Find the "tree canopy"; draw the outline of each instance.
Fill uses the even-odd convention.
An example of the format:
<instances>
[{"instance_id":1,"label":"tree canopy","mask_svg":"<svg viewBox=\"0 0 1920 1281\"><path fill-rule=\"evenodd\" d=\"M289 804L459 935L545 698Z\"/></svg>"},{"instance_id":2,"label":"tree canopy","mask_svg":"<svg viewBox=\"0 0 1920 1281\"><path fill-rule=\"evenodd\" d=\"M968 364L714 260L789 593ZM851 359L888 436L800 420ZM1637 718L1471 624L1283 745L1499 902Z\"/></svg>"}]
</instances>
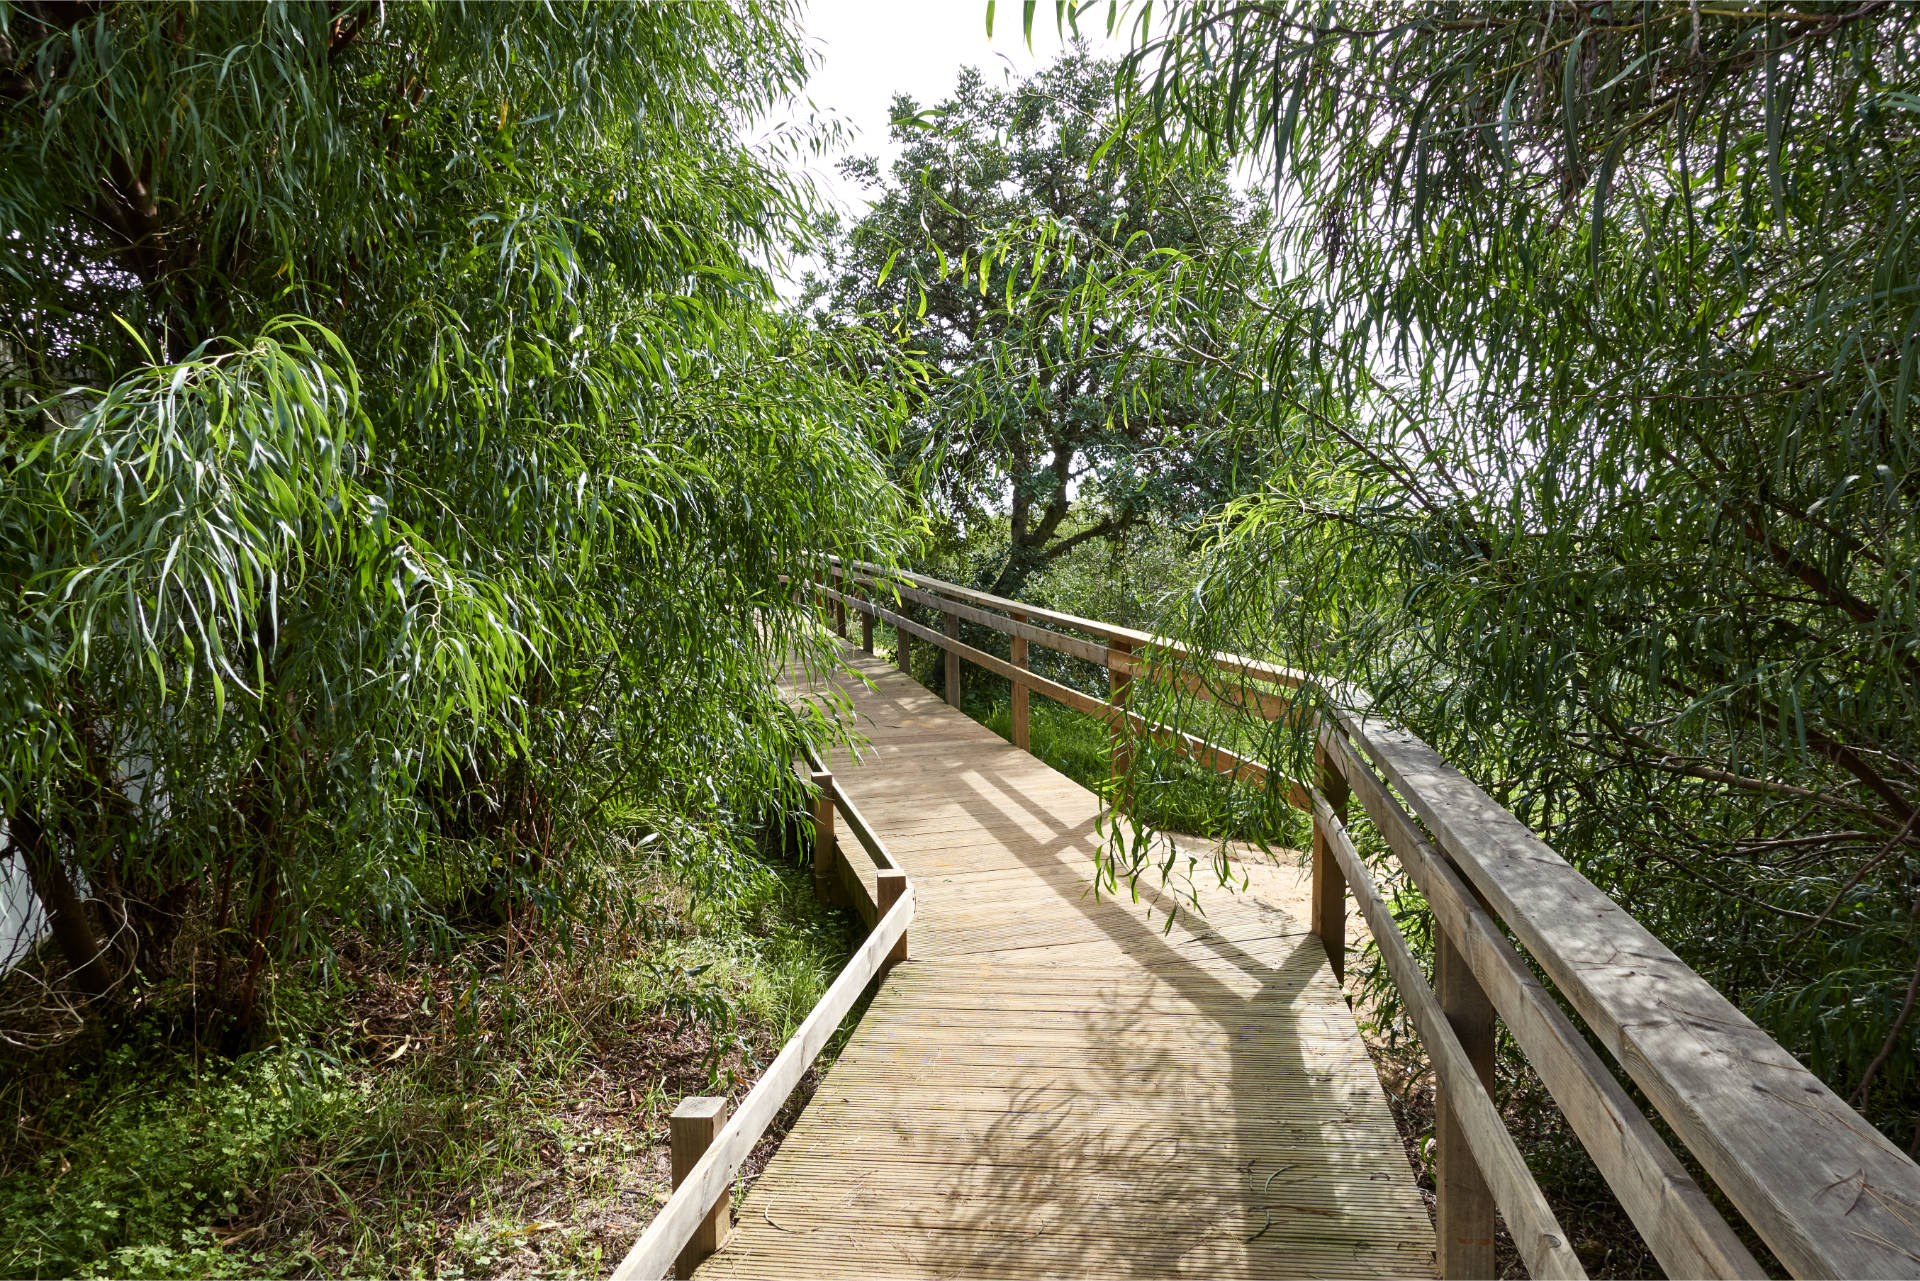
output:
<instances>
[{"instance_id":1,"label":"tree canopy","mask_svg":"<svg viewBox=\"0 0 1920 1281\"><path fill-rule=\"evenodd\" d=\"M265 963L322 951L335 923L360 920L410 928L472 910L552 910L589 891L607 814L725 846L790 789L791 718L771 686L779 658L813 636L778 579L812 548L891 556L907 510L877 458L903 402L885 353L849 327L826 336L779 318L760 258L797 231L807 198L770 159L735 140L742 122L798 85L806 67L794 12L782 4L487 7L367 2L326 5L0 5L0 220L10 230L0 282L0 466L1 807L76 977L89 989L182 978L247 1020ZM192 925L195 956L218 958L208 976L176 944Z\"/></svg>"},{"instance_id":2,"label":"tree canopy","mask_svg":"<svg viewBox=\"0 0 1920 1281\"><path fill-rule=\"evenodd\" d=\"M808 299L844 316L868 315L899 328L899 343L927 367L902 452L914 464L930 459L931 490L953 532L1005 529L985 553L993 591L1016 592L1027 577L1089 541L1118 540L1149 524L1191 527L1233 495L1245 475L1221 427L1219 399L1169 384L1155 358L1193 347L1217 353L1236 316L1183 311L1176 295L1147 326L1139 313L1101 315L1083 333L1069 300L1092 279L1121 277L1162 255L1224 262L1259 253L1266 236L1263 219L1236 196L1216 168L1159 173L1127 139L1115 147L1121 71L1078 46L1024 81L1001 88L973 68L963 70L952 98L924 108L906 94L894 98L892 136L902 151L885 176L872 159L850 162L848 170L878 192L871 210L834 241ZM1028 254L984 256L980 248L996 230L1016 226L1032 229Z\"/></svg>"}]
</instances>

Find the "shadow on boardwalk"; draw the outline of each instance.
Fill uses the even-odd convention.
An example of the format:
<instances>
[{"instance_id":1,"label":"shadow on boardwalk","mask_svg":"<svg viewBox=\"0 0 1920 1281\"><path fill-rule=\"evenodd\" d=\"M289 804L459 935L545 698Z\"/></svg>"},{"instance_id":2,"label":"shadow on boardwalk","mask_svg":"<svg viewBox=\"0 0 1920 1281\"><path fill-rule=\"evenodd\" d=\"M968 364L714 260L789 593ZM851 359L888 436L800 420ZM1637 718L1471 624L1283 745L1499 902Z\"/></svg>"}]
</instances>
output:
<instances>
[{"instance_id":1,"label":"shadow on boardwalk","mask_svg":"<svg viewBox=\"0 0 1920 1281\"><path fill-rule=\"evenodd\" d=\"M1433 1234L1375 1075L1319 944L1275 894L1202 892L1203 917L1184 909L1168 924L1166 895L1096 899L1091 891L1098 799L951 708L880 661L855 655L872 688L842 685L871 740L860 761L834 760L836 775L914 881L918 903L910 962L894 969L798 1124L742 1204L731 1242L702 1269L702 1276L1432 1275Z\"/></svg>"}]
</instances>

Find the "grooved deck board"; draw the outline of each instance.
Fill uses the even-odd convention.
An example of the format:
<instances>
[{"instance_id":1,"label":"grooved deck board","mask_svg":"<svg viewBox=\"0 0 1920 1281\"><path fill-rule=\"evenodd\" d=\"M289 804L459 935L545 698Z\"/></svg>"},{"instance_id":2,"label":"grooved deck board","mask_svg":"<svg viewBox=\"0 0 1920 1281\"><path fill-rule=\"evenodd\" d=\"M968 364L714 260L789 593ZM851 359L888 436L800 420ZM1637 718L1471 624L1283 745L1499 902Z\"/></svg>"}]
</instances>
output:
<instances>
[{"instance_id":1,"label":"grooved deck board","mask_svg":"<svg viewBox=\"0 0 1920 1281\"><path fill-rule=\"evenodd\" d=\"M849 660L872 684L841 683L868 739L857 763L842 750L828 765L914 882L917 904L908 962L894 969L776 1155L744 1196L729 1242L699 1270L702 1277L1433 1276L1434 1234L1379 1085L1319 943L1305 932L1296 870L1255 865L1248 891L1221 891L1203 857L1179 893L1143 885L1140 897L1092 892L1099 803L1094 795L992 734L883 662L852 652ZM843 835L842 848L864 865L860 849Z\"/></svg>"}]
</instances>

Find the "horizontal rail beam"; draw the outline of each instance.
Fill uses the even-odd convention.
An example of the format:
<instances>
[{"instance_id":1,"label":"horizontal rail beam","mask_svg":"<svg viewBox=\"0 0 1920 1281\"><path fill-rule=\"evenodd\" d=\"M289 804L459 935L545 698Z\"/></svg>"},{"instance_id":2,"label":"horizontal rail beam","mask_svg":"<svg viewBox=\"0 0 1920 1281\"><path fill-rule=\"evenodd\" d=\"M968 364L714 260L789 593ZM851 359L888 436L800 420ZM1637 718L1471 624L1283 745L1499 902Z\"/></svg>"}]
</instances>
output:
<instances>
[{"instance_id":1,"label":"horizontal rail beam","mask_svg":"<svg viewBox=\"0 0 1920 1281\"><path fill-rule=\"evenodd\" d=\"M1508 926L1776 1255L1798 1276L1903 1277L1920 1271L1920 1168L1631 916L1432 748L1401 728L1354 714L1341 714L1340 725L1407 802L1464 876Z\"/></svg>"},{"instance_id":2,"label":"horizontal rail beam","mask_svg":"<svg viewBox=\"0 0 1920 1281\"><path fill-rule=\"evenodd\" d=\"M881 607L878 616L898 629L968 660L997 675L1021 682L1062 704L1105 721L1118 717L1120 713L1105 702L1066 685L1018 668L996 656L967 645L931 628ZM831 596L833 589L824 589Z\"/></svg>"},{"instance_id":3,"label":"horizontal rail beam","mask_svg":"<svg viewBox=\"0 0 1920 1281\"><path fill-rule=\"evenodd\" d=\"M848 826L878 869L901 870L898 862L879 839L838 778L828 770L824 759L810 741L802 741L801 749L811 773L828 775L831 794L836 805L847 820Z\"/></svg>"},{"instance_id":4,"label":"horizontal rail beam","mask_svg":"<svg viewBox=\"0 0 1920 1281\"><path fill-rule=\"evenodd\" d=\"M890 569L858 560L846 564L886 582L901 581L957 599L995 608L1018 608L1032 618L1100 637L1106 641L1142 649L1153 649L1199 660L1262 681L1291 688L1312 682L1309 674L1231 653L1195 654L1173 639L1021 603L929 577ZM831 563L840 564L838 557L828 557Z\"/></svg>"},{"instance_id":5,"label":"horizontal rail beam","mask_svg":"<svg viewBox=\"0 0 1920 1281\"><path fill-rule=\"evenodd\" d=\"M835 804L846 818L850 828L876 868L880 870L902 870L891 854L877 838L840 781L836 777L831 789Z\"/></svg>"},{"instance_id":6,"label":"horizontal rail beam","mask_svg":"<svg viewBox=\"0 0 1920 1281\"><path fill-rule=\"evenodd\" d=\"M1313 796L1315 816L1324 827L1332 847L1425 1048L1476 1161L1502 1213L1519 1253L1533 1278L1585 1278L1585 1272L1461 1044L1344 827L1323 797Z\"/></svg>"},{"instance_id":7,"label":"horizontal rail beam","mask_svg":"<svg viewBox=\"0 0 1920 1281\"><path fill-rule=\"evenodd\" d=\"M1434 850L1341 733L1329 725L1320 736L1360 804L1424 896L1442 932L1465 957L1473 974L1669 1277L1759 1278L1767 1275L1507 939L1445 856Z\"/></svg>"},{"instance_id":8,"label":"horizontal rail beam","mask_svg":"<svg viewBox=\"0 0 1920 1281\"><path fill-rule=\"evenodd\" d=\"M976 609L928 592L897 584L887 584L869 577L853 576L854 585L896 592L901 599L924 605L992 629L1105 667L1109 665L1110 650L1107 646L1021 622L981 609Z\"/></svg>"},{"instance_id":9,"label":"horizontal rail beam","mask_svg":"<svg viewBox=\"0 0 1920 1281\"><path fill-rule=\"evenodd\" d=\"M1111 726L1124 722L1136 731L1173 749L1220 774L1258 786L1266 782L1269 772L1263 765L1189 733L1159 724L1063 684L1038 675L877 605L878 618L1002 677ZM1285 780L1288 802L1298 808L1306 808L1305 790L1291 780ZM830 598L841 595L833 588L818 589Z\"/></svg>"},{"instance_id":10,"label":"horizontal rail beam","mask_svg":"<svg viewBox=\"0 0 1920 1281\"><path fill-rule=\"evenodd\" d=\"M1118 674L1175 684L1190 693L1243 710L1252 710L1267 720L1291 722L1300 710L1298 698L1246 688L1216 688L1192 671L1134 653L1072 637L982 609L973 608L929 592L860 575L850 575L853 585L896 592L902 599L937 609L1009 636L1037 644L1104 667ZM840 599L849 607L866 612L876 607L850 594Z\"/></svg>"}]
</instances>

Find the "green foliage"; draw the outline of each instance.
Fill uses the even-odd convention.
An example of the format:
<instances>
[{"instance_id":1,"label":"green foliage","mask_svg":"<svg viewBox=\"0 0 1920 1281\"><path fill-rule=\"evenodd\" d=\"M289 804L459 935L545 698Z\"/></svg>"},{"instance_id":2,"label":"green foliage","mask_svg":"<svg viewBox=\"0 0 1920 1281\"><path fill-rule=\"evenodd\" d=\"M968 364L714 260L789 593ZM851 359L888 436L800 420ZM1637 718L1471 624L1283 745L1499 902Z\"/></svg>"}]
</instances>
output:
<instances>
[{"instance_id":1,"label":"green foliage","mask_svg":"<svg viewBox=\"0 0 1920 1281\"><path fill-rule=\"evenodd\" d=\"M52 1075L13 1074L1 1099L31 1119L0 1152L0 1276L490 1275L527 1263L528 1222L541 1223L555 1178L577 1221L540 1231L536 1268L590 1273L630 1242L628 1212L613 1217L611 1241L594 1228L597 1206L653 1197L668 1112L686 1093L739 1092L818 1001L850 950L851 922L815 901L805 867L743 856L716 870L697 846L676 847L671 860L648 857L656 841L621 855L615 867L644 905L630 922L594 921L595 949L569 957L554 939L516 938L510 929L470 934L446 959L344 939L334 983L316 988L285 977L273 1003L276 1044L238 1059L198 1056L150 1019L95 1056L78 1056Z\"/></svg>"},{"instance_id":2,"label":"green foliage","mask_svg":"<svg viewBox=\"0 0 1920 1281\"><path fill-rule=\"evenodd\" d=\"M285 1148L341 1123L366 1102L370 1088L336 1067L275 1050L243 1061L201 1068L143 1039L121 1044L83 1072L64 1072L52 1088L59 1091L35 1118L41 1133L66 1139L0 1179L0 1202L10 1229L0 1271L10 1276L243 1276L261 1273L262 1254L225 1254L208 1225L237 1216L241 1192L268 1175Z\"/></svg>"},{"instance_id":3,"label":"green foliage","mask_svg":"<svg viewBox=\"0 0 1920 1281\"><path fill-rule=\"evenodd\" d=\"M785 1044L829 988L847 951L847 918L824 908L814 894L810 869L776 868L753 859L732 869L721 892L705 889L697 868L679 868L670 890L654 907L684 920L688 933L678 934L651 933L643 960L646 978L631 994L640 1005L670 1007L698 996L693 1004L722 1015L706 1015L710 1023L745 1019L769 1029L772 1044Z\"/></svg>"},{"instance_id":4,"label":"green foliage","mask_svg":"<svg viewBox=\"0 0 1920 1281\"><path fill-rule=\"evenodd\" d=\"M255 995L271 960L319 955L342 920L409 930L445 919L552 913L624 891L591 871L609 805L641 810L663 831L691 821L737 845L793 780L786 762L794 728L770 681L784 655L825 662L817 631L778 581L808 548L889 558L906 521L903 496L882 469L913 372L857 327L822 334L778 317L760 259L798 232L807 194L737 139L738 124L797 84L805 66L792 12L780 2L484 8L452 4L0 6L0 218L10 230L0 280L0 468L1 806L47 902L62 881L98 900L60 936L70 967L109 947L116 975L212 984L207 1002L258 1026Z\"/></svg>"},{"instance_id":5,"label":"green foliage","mask_svg":"<svg viewBox=\"0 0 1920 1281\"><path fill-rule=\"evenodd\" d=\"M1215 165L1235 154L1261 166L1281 206L1261 300L1205 380L1263 410L1272 467L1264 492L1226 512L1183 631L1199 645L1251 649L1371 690L1379 708L1425 735L1905 1143L1920 1083L1920 823L1920 509L1911 390L1920 347L1914 300L1920 26L1908 7L1828 4L1712 11L1658 4L1425 6L1384 3L1183 6L1160 31L1140 26L1138 112L1158 123L1166 163ZM1125 292L1142 297L1157 286L1145 271Z\"/></svg>"},{"instance_id":6,"label":"green foliage","mask_svg":"<svg viewBox=\"0 0 1920 1281\"><path fill-rule=\"evenodd\" d=\"M892 135L903 151L885 178L871 159L851 162L849 172L877 189L874 207L830 247L824 274L811 279L809 302L827 301L836 316L872 315L899 329L901 345L926 362L926 379L899 456L903 467L930 467L930 491L950 542L977 543L985 530L997 531L986 581L997 594L1015 595L1026 578L1088 542L1121 541L1152 523L1193 525L1242 486L1242 466L1233 449L1200 428L1218 427L1219 399L1184 386L1172 395L1162 362L1189 348L1213 350L1235 318L1187 312L1184 281L1170 286L1156 327L1138 325L1139 312L1101 315L1084 326L1072 298L1169 254L1216 269L1258 252L1265 222L1236 198L1219 173L1155 175L1128 141L1112 142L1124 78L1081 46L1019 84L995 89L978 70L963 70L953 98L924 109L904 94L894 99ZM1012 225L1026 229L1017 247L995 246L996 234Z\"/></svg>"},{"instance_id":7,"label":"green foliage","mask_svg":"<svg viewBox=\"0 0 1920 1281\"><path fill-rule=\"evenodd\" d=\"M1168 621L1178 618L1184 594L1189 591L1198 571L1202 543L1190 530L1163 524L1145 524L1112 539L1089 542L1056 559L1028 581L1028 599L1076 616L1152 632L1164 632ZM1082 525L1072 520L1067 527L1071 532Z\"/></svg>"}]
</instances>

